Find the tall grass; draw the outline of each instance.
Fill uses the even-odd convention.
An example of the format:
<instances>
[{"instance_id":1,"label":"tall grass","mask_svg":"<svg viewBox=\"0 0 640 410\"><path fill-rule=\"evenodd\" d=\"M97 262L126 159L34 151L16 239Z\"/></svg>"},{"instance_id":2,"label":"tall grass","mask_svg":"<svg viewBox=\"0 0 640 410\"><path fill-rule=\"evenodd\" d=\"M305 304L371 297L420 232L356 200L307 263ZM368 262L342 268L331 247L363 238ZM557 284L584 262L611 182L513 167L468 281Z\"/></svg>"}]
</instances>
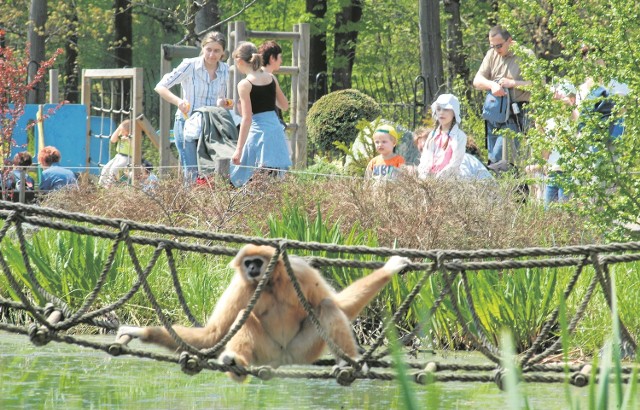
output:
<instances>
[{"instance_id":1,"label":"tall grass","mask_svg":"<svg viewBox=\"0 0 640 410\"><path fill-rule=\"evenodd\" d=\"M452 307L459 305L463 322L473 323L472 311L466 300L472 300L481 326L476 331L495 344L499 344L502 329L507 327L512 333L516 351L520 352L531 346L551 312L562 302L562 294L574 270L567 268L467 272L469 287L465 288L460 276L456 277L450 293L432 317L424 318L445 284L441 272L431 275L420 293L398 324L399 328L408 331L423 320L429 320L423 327L429 331L423 335L433 347L471 348L471 339L464 331ZM72 307L79 307L94 287L113 245L112 241L67 232L42 229L31 236L26 246L37 279L47 291L63 299ZM341 218L330 218L318 209L313 216L296 203L281 208L280 213L267 217L268 236L336 244L378 246L376 232L356 225L343 226ZM199 322L205 321L215 302L229 281L232 271L225 266L229 258L209 256L186 252L175 254L177 272L187 304ZM609 309L600 291L596 293L566 350L592 352L605 342L610 324ZM365 330L376 327L383 315L395 312L425 272L410 272L402 276L396 276L364 313L360 321ZM128 291L138 276L124 247L120 244L108 273L107 280L94 306L99 307L112 303ZM640 266L636 263L616 265L622 275L618 276L618 312L635 337L638 333L640 319L636 313ZM167 260L163 254L152 269L148 279L156 298L173 321L184 323L186 317L179 305ZM118 313L122 322L140 324L156 323L157 319L145 295L139 291ZM27 276L18 244L6 236L2 242L3 254L12 270L20 278L24 287L40 304L44 302ZM336 288L343 288L368 272L362 269L329 267L320 269ZM567 315L575 312L594 273L592 269L585 269L571 297L565 303ZM354 258L362 260L383 260L373 255L343 255L337 252L316 251L300 252L296 253L334 258ZM134 246L143 268L150 259L153 252L151 247ZM0 274L0 296L16 298L4 275ZM556 323L551 339L561 337ZM256 226L254 232L262 234Z\"/></svg>"},{"instance_id":2,"label":"tall grass","mask_svg":"<svg viewBox=\"0 0 640 410\"><path fill-rule=\"evenodd\" d=\"M118 244L111 266L106 263L115 241L68 232L41 229L30 237L25 246L35 278L44 290L60 298L72 308L78 308L94 289L103 269L108 268L107 278L92 307L97 308L113 303L127 293L139 277L124 244ZM186 303L198 320L204 321L212 309L217 295L221 294L229 279L231 271L225 267L229 259L188 253L176 257L176 269ZM149 273L148 280L153 293L167 315L176 322L184 322L186 316L179 306L166 256L162 255ZM2 241L3 255L12 273L18 280L22 291L34 299L35 303L42 306L46 302L27 273L18 242L6 237ZM158 321L143 291L139 290L117 313L122 322L146 325ZM154 248L133 245L143 270L151 258ZM0 296L18 300L5 275L0 274Z\"/></svg>"}]
</instances>

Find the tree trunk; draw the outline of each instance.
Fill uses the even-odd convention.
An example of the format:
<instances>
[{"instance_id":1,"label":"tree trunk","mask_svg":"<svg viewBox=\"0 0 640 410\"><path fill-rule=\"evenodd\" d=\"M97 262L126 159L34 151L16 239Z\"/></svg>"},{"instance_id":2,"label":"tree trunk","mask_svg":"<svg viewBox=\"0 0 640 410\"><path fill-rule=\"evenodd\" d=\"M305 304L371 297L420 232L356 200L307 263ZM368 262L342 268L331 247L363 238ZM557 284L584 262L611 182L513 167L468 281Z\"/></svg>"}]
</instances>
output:
<instances>
[{"instance_id":1,"label":"tree trunk","mask_svg":"<svg viewBox=\"0 0 640 410\"><path fill-rule=\"evenodd\" d=\"M66 18L68 22L68 36L66 40L65 47L64 78L65 83L64 90L64 100L74 104L79 102L79 90L78 92L79 81L77 60L78 58L78 19L77 10L73 1L68 6L68 13Z\"/></svg>"},{"instance_id":2,"label":"tree trunk","mask_svg":"<svg viewBox=\"0 0 640 410\"><path fill-rule=\"evenodd\" d=\"M420 42L420 50L421 72L427 83L426 96L427 107L435 98L444 82L444 75L442 63L442 57L439 6L439 0L419 0L419 20Z\"/></svg>"},{"instance_id":3,"label":"tree trunk","mask_svg":"<svg viewBox=\"0 0 640 410\"><path fill-rule=\"evenodd\" d=\"M30 44L30 61L27 72L28 74L28 82L33 81L36 76L41 63L45 60L45 26L47 19L47 0L32 0L30 8L30 20L28 36L28 40ZM40 104L45 103L46 93L46 81L36 84L35 89L29 91L27 98L27 104Z\"/></svg>"},{"instance_id":4,"label":"tree trunk","mask_svg":"<svg viewBox=\"0 0 640 410\"><path fill-rule=\"evenodd\" d=\"M444 0L444 10L452 16L447 23L447 37L448 67L448 89L453 89L453 83L456 78L460 77L468 87L464 87L470 91L471 89L469 82L469 69L466 64L466 56L464 52L462 34L461 29L460 0ZM469 92L468 100L471 96Z\"/></svg>"},{"instance_id":5,"label":"tree trunk","mask_svg":"<svg viewBox=\"0 0 640 410\"><path fill-rule=\"evenodd\" d=\"M315 20L311 22L312 26L311 30L309 56L309 68L310 82L309 95L311 101L315 101L323 95L324 91L324 87L316 82L316 78L318 74L327 72L327 57L326 34L323 22L327 9L327 0L306 0L306 12L312 14Z\"/></svg>"},{"instance_id":6,"label":"tree trunk","mask_svg":"<svg viewBox=\"0 0 640 410\"><path fill-rule=\"evenodd\" d=\"M115 0L114 6L115 10L115 15L114 19L115 31L114 52L117 68L133 67L132 42L132 12L130 0ZM115 104L114 108L129 111L131 108L131 84L128 80L123 82L114 84L114 86L118 92L122 93L122 106L117 106L120 104Z\"/></svg>"},{"instance_id":7,"label":"tree trunk","mask_svg":"<svg viewBox=\"0 0 640 410\"><path fill-rule=\"evenodd\" d=\"M354 25L361 20L364 5L362 0L351 0L347 6L343 7L340 13L336 14L335 34L334 45L334 67L333 71L334 79L332 86L332 90L351 88L351 76L356 53L356 47L358 32Z\"/></svg>"},{"instance_id":8,"label":"tree trunk","mask_svg":"<svg viewBox=\"0 0 640 410\"><path fill-rule=\"evenodd\" d=\"M206 33L208 29L220 21L220 11L218 3L218 0L210 0L204 4L200 10L196 13L195 18L195 33L199 35L199 39L203 37L204 33Z\"/></svg>"},{"instance_id":9,"label":"tree trunk","mask_svg":"<svg viewBox=\"0 0 640 410\"><path fill-rule=\"evenodd\" d=\"M118 68L131 67L133 66L132 52L132 13L130 0L115 0L114 4L115 12L114 24L115 28L114 55L115 54L116 65Z\"/></svg>"}]
</instances>

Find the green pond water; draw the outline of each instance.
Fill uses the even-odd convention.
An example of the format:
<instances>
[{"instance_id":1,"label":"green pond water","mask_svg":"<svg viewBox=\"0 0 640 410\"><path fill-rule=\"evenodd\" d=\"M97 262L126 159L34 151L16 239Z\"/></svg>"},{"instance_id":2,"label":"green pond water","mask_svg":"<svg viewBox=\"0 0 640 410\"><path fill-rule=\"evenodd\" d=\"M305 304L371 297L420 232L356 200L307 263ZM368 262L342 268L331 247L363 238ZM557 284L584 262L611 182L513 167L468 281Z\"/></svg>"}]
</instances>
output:
<instances>
[{"instance_id":1,"label":"green pond water","mask_svg":"<svg viewBox=\"0 0 640 410\"><path fill-rule=\"evenodd\" d=\"M342 387L334 380L275 379L266 381L253 378L241 384L231 381L226 375L204 370L196 376L185 375L177 365L129 356L112 357L101 351L54 342L42 347L33 346L27 337L0 331L0 409L275 409L398 409L403 407L400 389L396 382L356 380L350 387ZM508 407L507 395L499 390L494 383L441 382L426 386L411 383L419 408L456 409L503 409ZM568 407L564 385L557 384L529 384L519 385L531 407L538 409L563 409ZM483 364L489 362L477 353L437 353L434 361ZM588 408L588 388L570 387L570 394L580 401L580 408ZM113 340L113 336L95 336L102 342ZM133 341L131 347L140 347L139 342Z\"/></svg>"}]
</instances>

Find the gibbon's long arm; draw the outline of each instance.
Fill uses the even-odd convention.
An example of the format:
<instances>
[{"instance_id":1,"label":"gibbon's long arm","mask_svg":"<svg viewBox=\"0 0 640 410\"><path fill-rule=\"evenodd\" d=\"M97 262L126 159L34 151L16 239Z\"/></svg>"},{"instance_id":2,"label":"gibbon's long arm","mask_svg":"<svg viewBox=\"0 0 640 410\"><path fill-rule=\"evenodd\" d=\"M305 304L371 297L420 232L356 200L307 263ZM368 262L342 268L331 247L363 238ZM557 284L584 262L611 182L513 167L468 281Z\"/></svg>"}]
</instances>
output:
<instances>
[{"instance_id":1,"label":"gibbon's long arm","mask_svg":"<svg viewBox=\"0 0 640 410\"><path fill-rule=\"evenodd\" d=\"M219 300L205 327L199 328L194 328L177 325L173 326L174 331L187 343L199 349L209 348L214 346L228 332L241 310L245 308L253 293L253 289L241 277L235 276L232 281ZM178 345L164 327L148 327L144 328L125 326L121 326L118 331L118 335L128 335L139 339L144 342L157 344L172 349L177 349Z\"/></svg>"},{"instance_id":2,"label":"gibbon's long arm","mask_svg":"<svg viewBox=\"0 0 640 410\"><path fill-rule=\"evenodd\" d=\"M350 321L353 321L359 314L371 301L377 294L391 279L393 275L399 272L411 262L406 258L398 256L392 256L383 267L378 269L370 274L357 280L334 296L338 306L346 315Z\"/></svg>"}]
</instances>

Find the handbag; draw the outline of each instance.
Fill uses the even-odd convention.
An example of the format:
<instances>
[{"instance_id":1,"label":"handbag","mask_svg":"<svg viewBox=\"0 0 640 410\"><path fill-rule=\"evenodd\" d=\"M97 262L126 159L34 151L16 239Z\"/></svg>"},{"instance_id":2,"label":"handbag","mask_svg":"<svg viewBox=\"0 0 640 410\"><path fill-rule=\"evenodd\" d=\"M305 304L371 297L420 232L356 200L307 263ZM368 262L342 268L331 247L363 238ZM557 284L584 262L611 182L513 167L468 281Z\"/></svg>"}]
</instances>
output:
<instances>
[{"instance_id":1,"label":"handbag","mask_svg":"<svg viewBox=\"0 0 640 410\"><path fill-rule=\"evenodd\" d=\"M506 92L504 96L496 96L489 92L486 95L482 111L482 116L486 121L497 124L506 123L510 115L510 101L509 92L505 90Z\"/></svg>"},{"instance_id":2,"label":"handbag","mask_svg":"<svg viewBox=\"0 0 640 410\"><path fill-rule=\"evenodd\" d=\"M593 107L593 111L599 113L602 119L607 119L611 114L613 110L615 103L610 97L610 95L606 88L599 86L590 93L587 99L595 99L596 101Z\"/></svg>"}]
</instances>

